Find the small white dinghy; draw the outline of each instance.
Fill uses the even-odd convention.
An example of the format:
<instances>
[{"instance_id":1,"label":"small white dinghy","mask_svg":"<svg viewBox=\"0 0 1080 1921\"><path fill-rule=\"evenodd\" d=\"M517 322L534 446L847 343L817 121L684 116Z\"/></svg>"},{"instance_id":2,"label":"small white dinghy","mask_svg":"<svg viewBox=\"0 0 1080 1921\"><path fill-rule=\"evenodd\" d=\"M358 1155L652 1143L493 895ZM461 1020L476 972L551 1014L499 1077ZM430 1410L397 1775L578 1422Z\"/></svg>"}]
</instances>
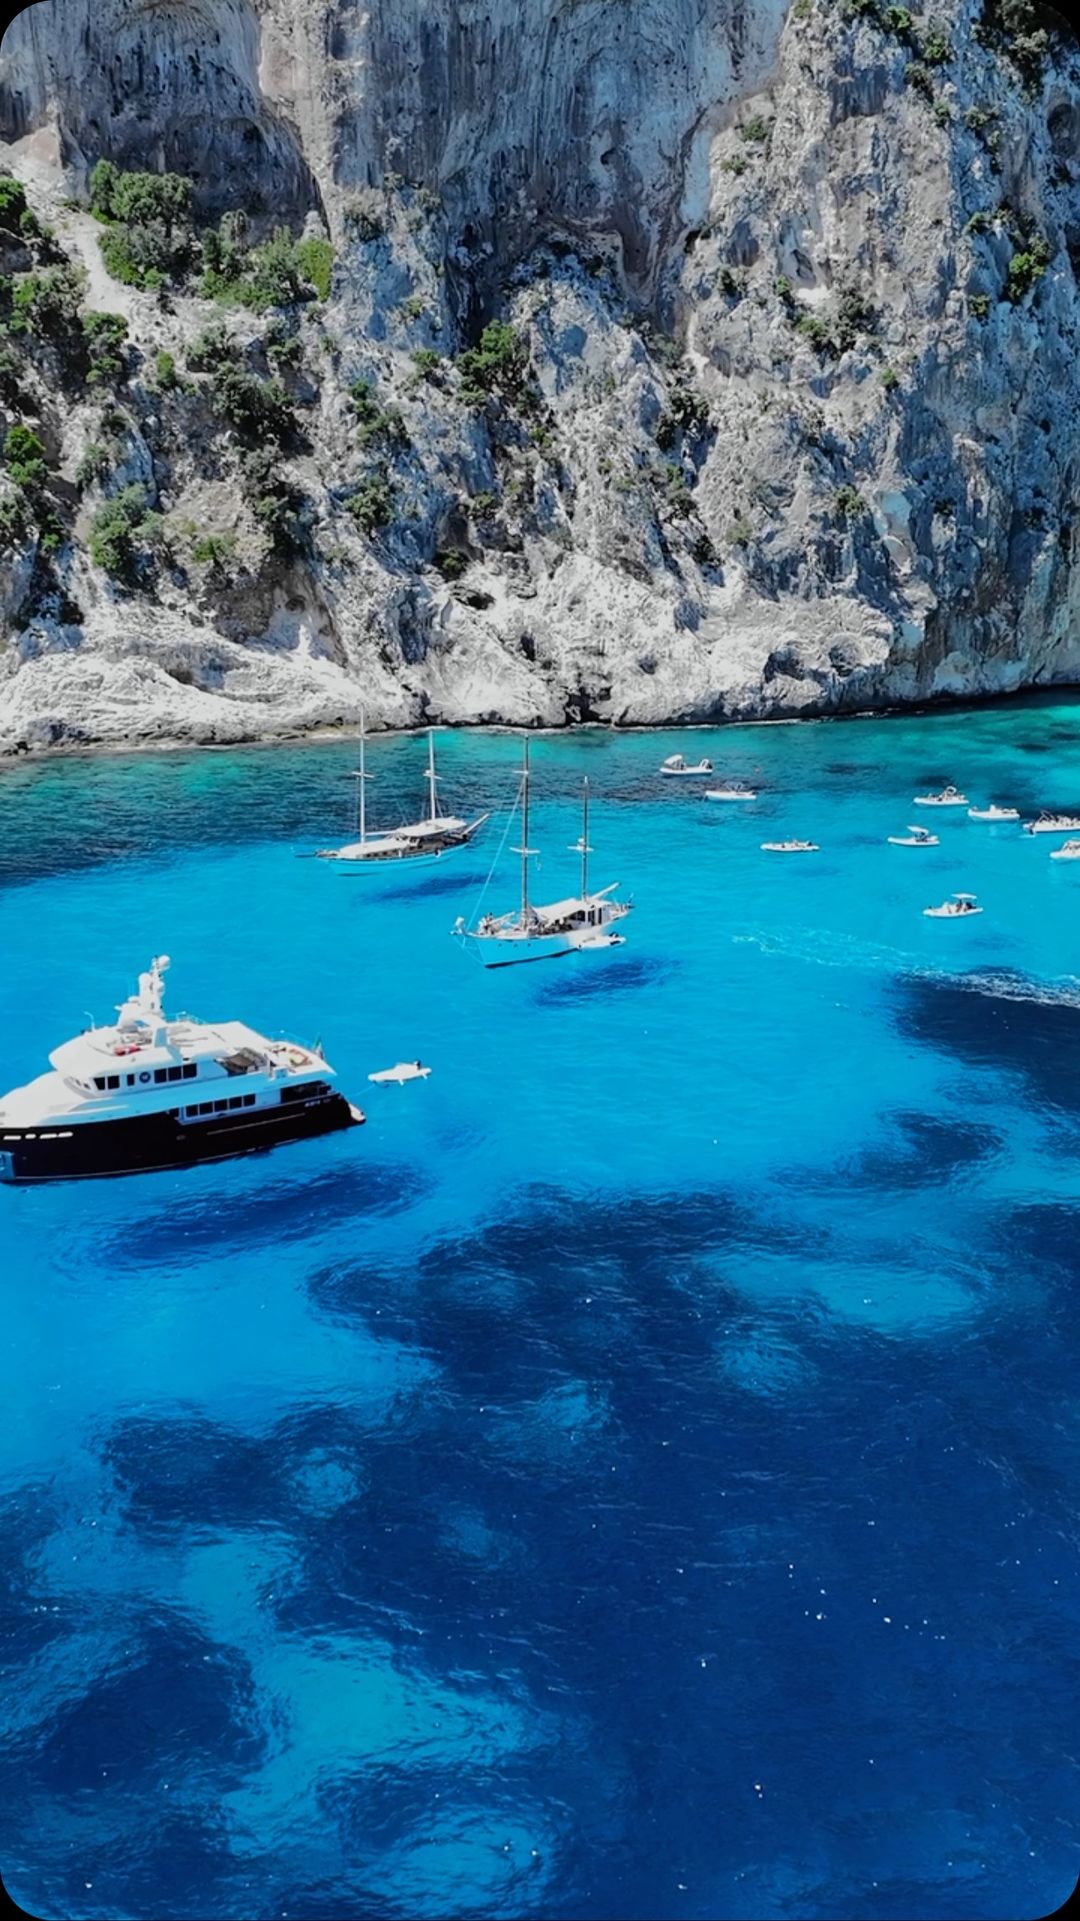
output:
<instances>
[{"instance_id":1,"label":"small white dinghy","mask_svg":"<svg viewBox=\"0 0 1080 1921\"><path fill-rule=\"evenodd\" d=\"M913 797L913 804L928 807L968 807L968 797L961 792L953 784L949 784L937 794L932 793Z\"/></svg>"},{"instance_id":2,"label":"small white dinghy","mask_svg":"<svg viewBox=\"0 0 1080 1921\"><path fill-rule=\"evenodd\" d=\"M370 1082L381 1085L395 1084L400 1086L407 1082L430 1077L431 1069L417 1060L412 1062L399 1063L390 1068L371 1073L367 1076Z\"/></svg>"},{"instance_id":3,"label":"small white dinghy","mask_svg":"<svg viewBox=\"0 0 1080 1921\"><path fill-rule=\"evenodd\" d=\"M900 846L920 846L931 847L940 845L939 837L927 829L916 826L909 826L904 836L888 836L888 844Z\"/></svg>"},{"instance_id":4,"label":"small white dinghy","mask_svg":"<svg viewBox=\"0 0 1080 1921\"><path fill-rule=\"evenodd\" d=\"M935 907L929 907L923 910L924 916L936 918L949 918L966 917L982 913L983 909L977 905L976 896L966 893L955 893L951 899Z\"/></svg>"},{"instance_id":5,"label":"small white dinghy","mask_svg":"<svg viewBox=\"0 0 1080 1921\"><path fill-rule=\"evenodd\" d=\"M1059 849L1051 850L1050 858L1056 860L1073 860L1080 859L1080 839L1068 839Z\"/></svg>"},{"instance_id":6,"label":"small white dinghy","mask_svg":"<svg viewBox=\"0 0 1080 1921\"><path fill-rule=\"evenodd\" d=\"M665 759L659 770L660 774L667 777L700 777L711 775L714 771L710 759L704 758L695 764L688 763L682 754L677 753Z\"/></svg>"},{"instance_id":7,"label":"small white dinghy","mask_svg":"<svg viewBox=\"0 0 1080 1921\"><path fill-rule=\"evenodd\" d=\"M967 816L971 819L984 822L1004 822L1019 821L1021 812L1016 808L999 806L995 804L991 804L984 808L969 807Z\"/></svg>"},{"instance_id":8,"label":"small white dinghy","mask_svg":"<svg viewBox=\"0 0 1080 1921\"><path fill-rule=\"evenodd\" d=\"M716 802L752 802L758 798L757 792L740 781L729 781L719 788L706 790L704 796L706 800Z\"/></svg>"},{"instance_id":9,"label":"small white dinghy","mask_svg":"<svg viewBox=\"0 0 1080 1921\"><path fill-rule=\"evenodd\" d=\"M819 845L810 841L793 839L785 841L761 843L761 850L782 853L793 853L819 851Z\"/></svg>"}]
</instances>

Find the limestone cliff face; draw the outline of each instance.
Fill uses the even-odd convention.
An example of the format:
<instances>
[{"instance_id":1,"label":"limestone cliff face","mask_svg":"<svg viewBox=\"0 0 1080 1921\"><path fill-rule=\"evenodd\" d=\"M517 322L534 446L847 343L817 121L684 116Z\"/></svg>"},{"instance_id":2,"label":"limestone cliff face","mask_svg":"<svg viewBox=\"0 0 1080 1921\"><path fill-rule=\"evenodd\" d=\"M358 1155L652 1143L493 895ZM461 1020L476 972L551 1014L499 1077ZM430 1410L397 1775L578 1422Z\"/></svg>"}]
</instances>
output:
<instances>
[{"instance_id":1,"label":"limestone cliff face","mask_svg":"<svg viewBox=\"0 0 1080 1921\"><path fill-rule=\"evenodd\" d=\"M556 722L586 716L622 722L829 710L1075 677L1080 673L1079 461L1080 57L1063 38L1016 64L979 0L943 0L930 17L863 0L445 0L39 0L9 28L0 57L0 156L87 277L87 305L126 317L132 352L112 405L113 465L75 504L50 557L29 536L0 556L0 747L83 739L238 737L356 719ZM90 167L103 155L123 167L191 174L200 219L241 207L253 223L328 232L336 249L332 295L289 319L297 344L289 378L302 429L280 457L303 530L288 556L269 547L238 481L242 452L197 379L164 394L150 376L158 351L182 358L216 311L192 282L164 301L108 280L83 199ZM135 475L170 523L225 535L232 557L207 569L181 549L134 589L110 582L86 550L92 511ZM58 395L46 352L32 360L3 416L37 423L67 481L99 431L103 396L82 384ZM459 359L491 317L510 321L525 358L520 394L478 399ZM224 319L249 367L266 370L267 319L238 309ZM377 527L356 520L357 496L376 481L393 507ZM364 417L346 396L358 378L373 398Z\"/></svg>"}]
</instances>

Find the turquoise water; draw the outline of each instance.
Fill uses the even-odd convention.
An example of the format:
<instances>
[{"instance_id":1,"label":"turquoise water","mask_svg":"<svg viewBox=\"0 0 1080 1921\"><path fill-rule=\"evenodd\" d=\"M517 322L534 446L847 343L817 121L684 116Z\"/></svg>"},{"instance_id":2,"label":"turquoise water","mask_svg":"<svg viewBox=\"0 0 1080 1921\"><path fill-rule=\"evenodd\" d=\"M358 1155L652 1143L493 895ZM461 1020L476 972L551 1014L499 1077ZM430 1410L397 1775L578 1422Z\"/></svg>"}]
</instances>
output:
<instances>
[{"instance_id":1,"label":"turquoise water","mask_svg":"<svg viewBox=\"0 0 1080 1921\"><path fill-rule=\"evenodd\" d=\"M1080 1544L1080 866L1050 862L1048 841L938 813L939 850L890 849L915 793L948 780L1025 809L1080 803L1080 706L1050 702L917 718L620 737L592 731L533 742L538 895L574 886L579 779L591 775L595 882L618 879L636 900L623 950L488 974L449 938L453 919L474 909L502 831L429 870L357 877L295 854L349 835L351 744L17 766L0 776L0 987L5 1087L41 1071L47 1050L119 1001L153 952L170 952L169 1006L322 1041L367 1127L222 1168L1 1194L8 1394L0 1435L1 1867L15 1899L44 1917L836 1917L1041 1916L1066 1898L1080 1870L1078 1551ZM458 810L507 804L520 748L512 735L443 737L444 800ZM391 820L418 808L424 743L373 742L371 812ZM763 788L756 807L714 806L654 769L680 746ZM986 907L969 922L929 922L920 909L964 887ZM369 1087L368 1072L421 1055L433 1076L405 1089ZM805 860L762 855L760 841L795 834L821 842ZM518 882L509 856L484 905L513 906Z\"/></svg>"}]
</instances>

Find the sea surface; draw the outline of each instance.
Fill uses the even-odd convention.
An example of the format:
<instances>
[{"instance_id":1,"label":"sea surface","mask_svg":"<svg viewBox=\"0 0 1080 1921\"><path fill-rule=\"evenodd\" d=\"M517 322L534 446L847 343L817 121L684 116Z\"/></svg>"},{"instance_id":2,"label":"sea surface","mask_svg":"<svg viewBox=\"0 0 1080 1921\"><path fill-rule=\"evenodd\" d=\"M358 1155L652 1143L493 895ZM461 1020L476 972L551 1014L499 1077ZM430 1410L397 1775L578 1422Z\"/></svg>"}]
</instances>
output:
<instances>
[{"instance_id":1,"label":"sea surface","mask_svg":"<svg viewBox=\"0 0 1080 1921\"><path fill-rule=\"evenodd\" d=\"M521 747L510 733L441 737L445 804L497 810L480 844L425 869L359 875L300 855L349 837L355 743L58 761L0 773L0 1022L4 1088L42 1072L48 1050L120 1002L155 952L172 956L167 1006L322 1042L366 1128L203 1171L0 1193L6 1387L0 1430L0 1870L14 1899L39 1917L390 1921L412 1917L1037 1918L1067 1898L1080 1865L1080 866L1049 860L1051 841L937 812L938 849L894 849L916 793L954 779L975 800L1080 806L1080 704L1061 699L905 718L688 732L543 736L534 740L534 892L556 898L575 887L580 779L592 782L593 876L635 896L623 949L489 973L450 938L456 916L517 902L513 832L493 873ZM422 805L423 740L370 742L370 816L391 825ZM762 787L756 806L706 804L698 784L657 779L660 758L680 747ZM960 924L921 915L955 888L975 891L986 912ZM369 1072L420 1056L432 1077L403 1088L370 1086ZM770 857L759 842L792 834L819 841L816 856Z\"/></svg>"}]
</instances>

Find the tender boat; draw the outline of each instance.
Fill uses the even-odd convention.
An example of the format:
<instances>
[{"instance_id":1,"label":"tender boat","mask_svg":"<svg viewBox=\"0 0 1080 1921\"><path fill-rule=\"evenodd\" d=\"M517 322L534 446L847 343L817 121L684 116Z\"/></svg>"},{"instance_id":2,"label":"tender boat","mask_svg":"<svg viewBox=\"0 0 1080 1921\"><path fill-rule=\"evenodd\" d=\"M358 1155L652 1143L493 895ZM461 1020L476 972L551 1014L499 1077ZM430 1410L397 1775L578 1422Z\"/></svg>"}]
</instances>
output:
<instances>
[{"instance_id":1,"label":"tender boat","mask_svg":"<svg viewBox=\"0 0 1080 1921\"><path fill-rule=\"evenodd\" d=\"M761 843L761 850L783 853L791 853L815 851L820 851L818 844L804 840L791 839L786 841Z\"/></svg>"},{"instance_id":2,"label":"tender boat","mask_svg":"<svg viewBox=\"0 0 1080 1921\"><path fill-rule=\"evenodd\" d=\"M913 804L928 807L968 807L968 798L952 784L948 784L941 792L914 797Z\"/></svg>"},{"instance_id":3,"label":"tender boat","mask_svg":"<svg viewBox=\"0 0 1080 1921\"><path fill-rule=\"evenodd\" d=\"M490 816L485 813L470 821L438 812L433 730L428 731L428 760L426 778L429 789L429 808L425 818L382 833L368 834L366 813L366 784L370 777L366 770L366 730L362 719L360 735L360 765L352 776L358 782L357 839L339 848L318 850L317 857L347 863L350 872L402 860L431 860L469 843Z\"/></svg>"},{"instance_id":4,"label":"tender boat","mask_svg":"<svg viewBox=\"0 0 1080 1921\"><path fill-rule=\"evenodd\" d=\"M583 825L580 840L569 850L581 855L580 886L578 895L544 905L534 905L530 898L528 862L538 851L529 846L529 743L526 738L518 802L522 825L521 846L514 850L521 858L521 907L498 916L486 912L472 928L460 917L452 930L463 943L475 941L485 967L492 968L558 957L569 953L605 949L624 944L624 936L614 931L615 925L629 914L633 903L614 899L618 881L599 891L590 889L588 871L589 782L583 781Z\"/></svg>"},{"instance_id":5,"label":"tender boat","mask_svg":"<svg viewBox=\"0 0 1080 1921\"><path fill-rule=\"evenodd\" d=\"M1073 860L1080 859L1080 839L1068 839L1059 849L1051 850L1050 858L1056 860Z\"/></svg>"},{"instance_id":6,"label":"tender boat","mask_svg":"<svg viewBox=\"0 0 1080 1921\"><path fill-rule=\"evenodd\" d=\"M139 978L138 991L119 1007L116 1024L91 1028L55 1049L49 1057L52 1070L0 1099L0 1181L22 1183L167 1170L221 1160L363 1123L364 1115L333 1088L335 1074L318 1049L266 1038L238 1020L207 1025L184 1016L168 1021L163 1011L163 980L169 957L160 955Z\"/></svg>"},{"instance_id":7,"label":"tender boat","mask_svg":"<svg viewBox=\"0 0 1080 1921\"><path fill-rule=\"evenodd\" d=\"M666 758L659 769L660 775L668 777L698 777L710 775L714 771L710 759L704 758L695 764L689 764L681 754L677 753Z\"/></svg>"},{"instance_id":8,"label":"tender boat","mask_svg":"<svg viewBox=\"0 0 1080 1921\"><path fill-rule=\"evenodd\" d=\"M940 842L939 837L927 829L916 826L909 826L904 836L888 836L888 844L892 845L916 847L921 846L929 847L938 846Z\"/></svg>"},{"instance_id":9,"label":"tender boat","mask_svg":"<svg viewBox=\"0 0 1080 1921\"><path fill-rule=\"evenodd\" d=\"M984 808L969 807L967 816L971 819L984 822L1008 822L1017 821L1021 818L1019 809L991 804Z\"/></svg>"},{"instance_id":10,"label":"tender boat","mask_svg":"<svg viewBox=\"0 0 1080 1921\"><path fill-rule=\"evenodd\" d=\"M1033 835L1048 833L1053 834L1067 834L1080 832L1080 816L1043 812L1033 821L1024 824L1024 832Z\"/></svg>"},{"instance_id":11,"label":"tender boat","mask_svg":"<svg viewBox=\"0 0 1080 1921\"><path fill-rule=\"evenodd\" d=\"M729 781L719 788L706 790L704 796L706 800L716 802L751 802L758 799L757 791L738 781Z\"/></svg>"},{"instance_id":12,"label":"tender boat","mask_svg":"<svg viewBox=\"0 0 1080 1921\"><path fill-rule=\"evenodd\" d=\"M944 918L965 917L982 913L983 909L976 904L976 896L965 893L955 893L951 899L937 906L925 908L923 912L926 917Z\"/></svg>"},{"instance_id":13,"label":"tender boat","mask_svg":"<svg viewBox=\"0 0 1080 1921\"><path fill-rule=\"evenodd\" d=\"M367 1077L371 1083L382 1085L395 1084L401 1086L411 1081L425 1079L431 1075L431 1068L417 1061L398 1063L390 1068L370 1073Z\"/></svg>"}]
</instances>

